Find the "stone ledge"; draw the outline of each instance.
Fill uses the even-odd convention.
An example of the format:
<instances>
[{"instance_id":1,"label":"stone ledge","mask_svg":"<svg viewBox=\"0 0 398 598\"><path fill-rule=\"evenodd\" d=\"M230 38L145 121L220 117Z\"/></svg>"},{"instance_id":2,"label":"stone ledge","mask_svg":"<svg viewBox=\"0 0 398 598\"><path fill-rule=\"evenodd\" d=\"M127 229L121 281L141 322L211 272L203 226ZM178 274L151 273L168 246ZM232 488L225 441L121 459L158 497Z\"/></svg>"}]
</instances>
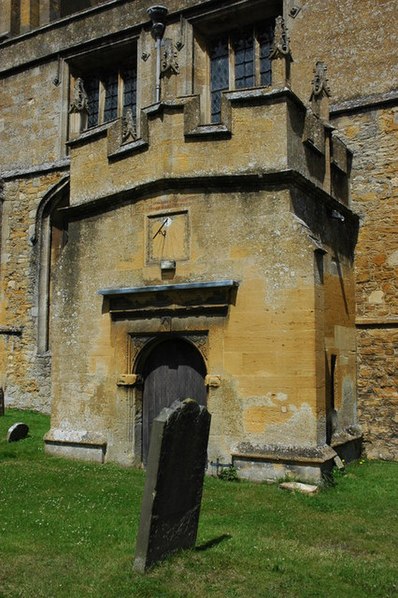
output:
<instances>
[{"instance_id":1,"label":"stone ledge","mask_svg":"<svg viewBox=\"0 0 398 598\"><path fill-rule=\"evenodd\" d=\"M90 446L107 446L107 439L102 435L89 432L86 430L64 430L57 428L53 428L48 431L44 437L44 442L51 444L56 444L60 443L62 444Z\"/></svg>"},{"instance_id":2,"label":"stone ledge","mask_svg":"<svg viewBox=\"0 0 398 598\"><path fill-rule=\"evenodd\" d=\"M58 170L63 171L61 170L69 169L70 165L70 158L66 158L53 162L40 164L36 166L24 168L20 168L13 170L5 171L1 174L1 178L5 181L23 177L38 176L52 172Z\"/></svg>"},{"instance_id":3,"label":"stone ledge","mask_svg":"<svg viewBox=\"0 0 398 598\"><path fill-rule=\"evenodd\" d=\"M128 313L130 317L147 317L149 312L152 316L173 312L183 311L187 314L192 313L211 313L215 311L220 314L227 311L229 305L234 303L239 283L233 280L225 280L221 281L210 281L124 288L101 289L97 293L107 299L107 307L110 313L115 315Z\"/></svg>"},{"instance_id":4,"label":"stone ledge","mask_svg":"<svg viewBox=\"0 0 398 598\"><path fill-rule=\"evenodd\" d=\"M133 153L147 150L149 145L148 142L142 139L138 139L130 143L123 144L115 151L108 153L108 160L114 160L121 159L128 155Z\"/></svg>"},{"instance_id":5,"label":"stone ledge","mask_svg":"<svg viewBox=\"0 0 398 598\"><path fill-rule=\"evenodd\" d=\"M232 90L223 92L225 98L233 104L238 104L249 105L255 103L265 104L274 102L282 99L283 100L287 98L291 100L304 112L306 111L306 107L300 98L293 92L291 88L287 86L281 87L259 87L243 90Z\"/></svg>"},{"instance_id":6,"label":"stone ledge","mask_svg":"<svg viewBox=\"0 0 398 598\"><path fill-rule=\"evenodd\" d=\"M200 125L186 132L185 135L186 138L207 138L209 137L213 139L225 139L231 137L231 132L229 128L222 124L217 125Z\"/></svg>"},{"instance_id":7,"label":"stone ledge","mask_svg":"<svg viewBox=\"0 0 398 598\"><path fill-rule=\"evenodd\" d=\"M271 445L266 445L262 447L254 447L250 445L246 446L243 444L238 447L239 450L231 453L233 459L238 459L262 461L286 462L297 463L314 463L319 464L324 463L332 459L336 456L336 452L329 445L325 445L317 447L302 447Z\"/></svg>"},{"instance_id":8,"label":"stone ledge","mask_svg":"<svg viewBox=\"0 0 398 598\"><path fill-rule=\"evenodd\" d=\"M392 90L392 91L380 94L375 94L341 102L341 103L330 106L330 113L332 117L337 117L345 113L357 112L359 111L379 108L398 103L398 90Z\"/></svg>"},{"instance_id":9,"label":"stone ledge","mask_svg":"<svg viewBox=\"0 0 398 598\"><path fill-rule=\"evenodd\" d=\"M351 221L356 226L360 219L350 208L331 196L322 189L307 179L298 171L290 169L285 170L275 170L251 172L239 172L233 175L192 176L180 177L167 177L146 181L111 194L107 194L71 205L60 210L68 214L73 218L82 214L88 214L97 213L107 209L109 205L116 206L148 193L159 192L165 189L182 189L191 188L232 190L241 189L243 185L246 190L257 191L273 187L278 189L297 188L303 191L316 200L324 202L331 210L335 209L342 213L346 221Z\"/></svg>"},{"instance_id":10,"label":"stone ledge","mask_svg":"<svg viewBox=\"0 0 398 598\"><path fill-rule=\"evenodd\" d=\"M392 317L390 318L357 318L355 323L356 327L361 328L368 328L366 327L375 328L386 328L390 327L393 328L398 327L398 318Z\"/></svg>"},{"instance_id":11,"label":"stone ledge","mask_svg":"<svg viewBox=\"0 0 398 598\"><path fill-rule=\"evenodd\" d=\"M99 444L84 442L74 442L52 441L45 439L45 452L56 457L68 458L97 463L104 463L106 451L106 442Z\"/></svg>"},{"instance_id":12,"label":"stone ledge","mask_svg":"<svg viewBox=\"0 0 398 598\"><path fill-rule=\"evenodd\" d=\"M66 143L66 145L73 148L73 147L92 142L94 140L102 136L106 136L109 128L110 128L114 121L111 121L100 125L86 130L81 133L77 138L69 139Z\"/></svg>"}]
</instances>

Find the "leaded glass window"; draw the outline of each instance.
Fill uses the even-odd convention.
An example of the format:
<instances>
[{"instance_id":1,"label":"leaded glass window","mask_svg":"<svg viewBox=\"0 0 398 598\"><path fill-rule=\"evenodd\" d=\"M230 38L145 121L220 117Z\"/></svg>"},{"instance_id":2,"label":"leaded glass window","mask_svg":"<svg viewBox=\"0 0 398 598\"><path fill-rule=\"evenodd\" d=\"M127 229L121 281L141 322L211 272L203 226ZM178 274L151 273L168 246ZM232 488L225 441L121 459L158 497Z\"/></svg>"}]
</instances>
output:
<instances>
[{"instance_id":1,"label":"leaded glass window","mask_svg":"<svg viewBox=\"0 0 398 598\"><path fill-rule=\"evenodd\" d=\"M235 63L235 88L253 87L255 84L254 57L254 46L253 31L246 31L234 37L233 43Z\"/></svg>"},{"instance_id":2,"label":"leaded glass window","mask_svg":"<svg viewBox=\"0 0 398 598\"><path fill-rule=\"evenodd\" d=\"M103 118L104 122L107 122L116 118L117 118L118 108L118 72L114 73L110 73L104 78L103 83L105 90L105 95L104 114Z\"/></svg>"},{"instance_id":3,"label":"leaded glass window","mask_svg":"<svg viewBox=\"0 0 398 598\"><path fill-rule=\"evenodd\" d=\"M271 82L271 62L269 57L273 40L274 20L270 20L243 30L236 30L212 41L209 46L210 72L210 89L211 123L219 123L221 119L221 104L222 92L231 89L251 88L257 86L269 86Z\"/></svg>"},{"instance_id":4,"label":"leaded glass window","mask_svg":"<svg viewBox=\"0 0 398 598\"><path fill-rule=\"evenodd\" d=\"M84 88L87 94L88 100L88 119L87 124L88 128L94 127L100 124L108 122L115 119L125 113L127 108L131 108L134 116L137 108L137 83L136 68L130 67L126 67L122 69L112 69L83 77Z\"/></svg>"},{"instance_id":5,"label":"leaded glass window","mask_svg":"<svg viewBox=\"0 0 398 598\"><path fill-rule=\"evenodd\" d=\"M273 23L267 22L261 29L258 36L260 51L260 84L263 86L267 86L271 85L272 79L272 72L270 56L273 40Z\"/></svg>"},{"instance_id":6,"label":"leaded glass window","mask_svg":"<svg viewBox=\"0 0 398 598\"><path fill-rule=\"evenodd\" d=\"M229 56L228 37L225 37L216 41L210 50L211 80L211 118L212 122L220 122L221 112L221 92L229 88Z\"/></svg>"},{"instance_id":7,"label":"leaded glass window","mask_svg":"<svg viewBox=\"0 0 398 598\"><path fill-rule=\"evenodd\" d=\"M123 115L129 107L131 108L134 115L136 113L137 93L137 78L136 69L131 68L124 71L123 76L124 87L123 96Z\"/></svg>"},{"instance_id":8,"label":"leaded glass window","mask_svg":"<svg viewBox=\"0 0 398 598\"><path fill-rule=\"evenodd\" d=\"M92 76L84 80L84 84L85 90L87 94L88 100L88 127L92 127L98 125L99 111L99 89L100 81L98 76Z\"/></svg>"}]
</instances>

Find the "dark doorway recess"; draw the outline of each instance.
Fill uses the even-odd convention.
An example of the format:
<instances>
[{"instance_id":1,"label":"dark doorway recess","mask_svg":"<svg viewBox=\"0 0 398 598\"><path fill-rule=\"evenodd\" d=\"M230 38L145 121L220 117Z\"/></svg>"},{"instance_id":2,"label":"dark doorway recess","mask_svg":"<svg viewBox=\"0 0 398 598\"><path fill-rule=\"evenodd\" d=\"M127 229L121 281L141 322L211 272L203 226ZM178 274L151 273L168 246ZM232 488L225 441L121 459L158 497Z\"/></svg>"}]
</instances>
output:
<instances>
[{"instance_id":1,"label":"dark doorway recess","mask_svg":"<svg viewBox=\"0 0 398 598\"><path fill-rule=\"evenodd\" d=\"M143 461L146 465L148 453L151 428L153 420L164 407L168 407L177 399L182 400L188 398L195 399L200 405L206 405L207 393L205 383L206 367L202 356L198 349L191 343L180 338L172 338L156 344L147 357L143 369L144 388L143 393Z\"/></svg>"}]
</instances>

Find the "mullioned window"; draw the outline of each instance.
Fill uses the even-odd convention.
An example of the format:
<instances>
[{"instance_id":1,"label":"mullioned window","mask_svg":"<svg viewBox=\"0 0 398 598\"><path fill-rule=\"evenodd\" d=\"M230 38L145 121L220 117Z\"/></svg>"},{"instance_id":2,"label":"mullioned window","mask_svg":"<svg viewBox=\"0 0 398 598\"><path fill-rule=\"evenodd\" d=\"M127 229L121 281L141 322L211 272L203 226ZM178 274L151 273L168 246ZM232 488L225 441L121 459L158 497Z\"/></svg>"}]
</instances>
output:
<instances>
[{"instance_id":1,"label":"mullioned window","mask_svg":"<svg viewBox=\"0 0 398 598\"><path fill-rule=\"evenodd\" d=\"M270 54L273 38L274 20L268 20L262 24L230 32L214 39L209 43L210 76L211 122L216 123L221 121L221 100L222 92L231 89L239 89L270 85L272 76Z\"/></svg>"}]
</instances>

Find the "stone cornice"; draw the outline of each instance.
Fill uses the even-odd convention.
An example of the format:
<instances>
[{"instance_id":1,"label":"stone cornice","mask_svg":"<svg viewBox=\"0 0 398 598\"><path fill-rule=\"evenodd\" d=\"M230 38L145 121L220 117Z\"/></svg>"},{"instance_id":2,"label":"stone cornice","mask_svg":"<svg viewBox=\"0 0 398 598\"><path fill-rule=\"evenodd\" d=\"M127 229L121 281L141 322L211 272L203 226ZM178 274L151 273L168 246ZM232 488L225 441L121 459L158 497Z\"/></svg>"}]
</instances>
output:
<instances>
[{"instance_id":1,"label":"stone cornice","mask_svg":"<svg viewBox=\"0 0 398 598\"><path fill-rule=\"evenodd\" d=\"M96 6L87 8L71 14L67 16L59 18L51 22L18 35L14 35L4 39L0 43L0 47L3 48L7 47L16 43L22 42L37 35L48 32L50 30L62 27L72 22L80 20L94 13L99 13L109 9L116 5L124 4L127 0L109 0L104 4L100 4Z\"/></svg>"},{"instance_id":2,"label":"stone cornice","mask_svg":"<svg viewBox=\"0 0 398 598\"><path fill-rule=\"evenodd\" d=\"M391 91L379 94L375 94L344 101L338 104L332 105L330 108L330 117L338 117L342 115L369 109L378 108L398 103L398 90L391 90Z\"/></svg>"},{"instance_id":3,"label":"stone cornice","mask_svg":"<svg viewBox=\"0 0 398 598\"><path fill-rule=\"evenodd\" d=\"M103 4L88 8L56 20L25 33L0 40L0 50L3 55L2 65L0 69L0 77L7 76L16 72L31 68L35 65L53 60L58 57L67 58L74 52L78 50L85 50L122 41L138 36L143 27L149 26L150 20L147 15L148 2L135 0L133 10L131 0L110 0ZM168 22L177 20L182 14L188 18L198 12L202 13L204 7L213 7L220 8L220 0L203 0L199 3L194 0L185 0L181 2L169 0L169 9ZM113 31L109 29L113 9L118 10L120 26ZM93 36L87 37L87 29L89 29L94 22L98 33ZM73 33L74 28L79 26L79 21L85 21L79 36ZM13 46L18 47L15 51L14 62L10 56L7 63L7 50L13 51ZM100 25L99 18L104 12L109 12L110 16ZM227 4L239 4L241 0L235 0ZM37 43L35 38L39 39L43 37L42 43ZM56 31L61 31L58 37Z\"/></svg>"},{"instance_id":4,"label":"stone cornice","mask_svg":"<svg viewBox=\"0 0 398 598\"><path fill-rule=\"evenodd\" d=\"M39 164L39 165L26 168L18 168L14 170L4 171L1 174L1 179L4 181L8 181L21 178L41 176L58 170L61 171L69 170L70 164L70 158L66 158L56 161L47 163Z\"/></svg>"},{"instance_id":5,"label":"stone cornice","mask_svg":"<svg viewBox=\"0 0 398 598\"><path fill-rule=\"evenodd\" d=\"M358 216L346 206L335 199L306 178L299 172L290 170L284 170L223 176L206 176L170 178L163 178L144 183L111 195L107 195L62 209L70 220L76 220L105 212L125 204L133 202L150 194L166 191L183 191L187 189L203 190L216 192L249 191L294 188L299 189L315 199L322 201L332 209L336 209L347 219L356 224L360 221Z\"/></svg>"}]
</instances>

